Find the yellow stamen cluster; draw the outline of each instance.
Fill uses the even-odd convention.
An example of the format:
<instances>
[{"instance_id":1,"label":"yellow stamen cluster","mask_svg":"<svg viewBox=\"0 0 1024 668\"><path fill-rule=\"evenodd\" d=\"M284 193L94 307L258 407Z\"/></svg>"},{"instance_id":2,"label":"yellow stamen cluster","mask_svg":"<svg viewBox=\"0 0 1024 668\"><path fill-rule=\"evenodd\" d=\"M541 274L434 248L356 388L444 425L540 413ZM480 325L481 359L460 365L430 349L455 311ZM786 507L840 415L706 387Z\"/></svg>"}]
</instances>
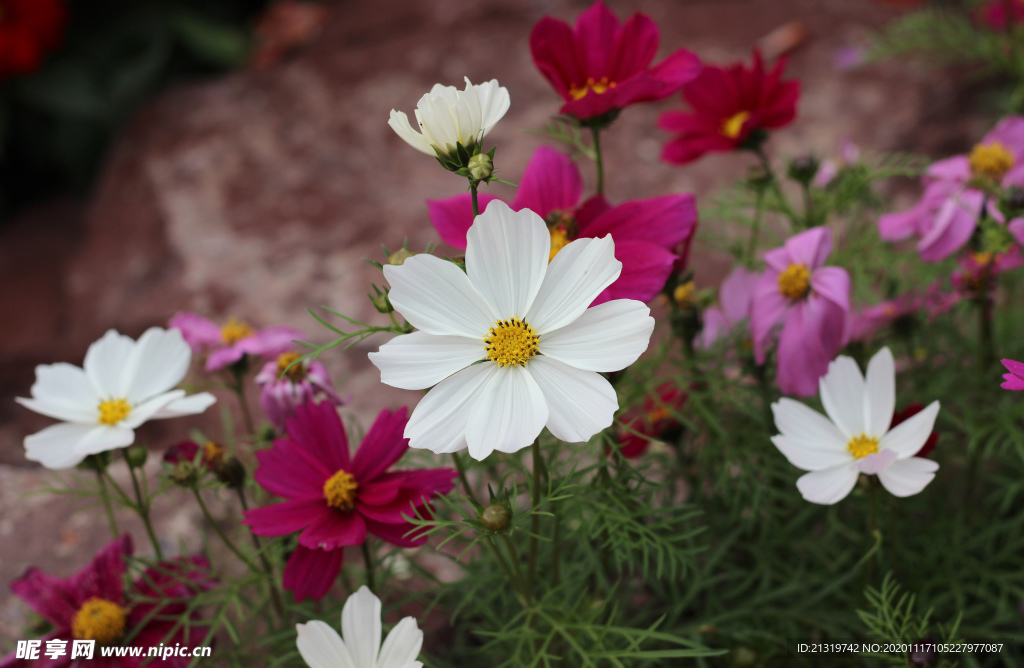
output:
<instances>
[{"instance_id":1,"label":"yellow stamen cluster","mask_svg":"<svg viewBox=\"0 0 1024 668\"><path fill-rule=\"evenodd\" d=\"M120 639L124 635L126 623L127 613L125 609L110 601L96 597L92 597L86 601L73 617L72 624L72 632L75 639L93 640L102 645L109 644Z\"/></svg>"},{"instance_id":2,"label":"yellow stamen cluster","mask_svg":"<svg viewBox=\"0 0 1024 668\"><path fill-rule=\"evenodd\" d=\"M721 130L722 135L730 139L736 139L740 134L744 124L750 116L750 112L746 111L741 111L727 119L722 123Z\"/></svg>"},{"instance_id":3,"label":"yellow stamen cluster","mask_svg":"<svg viewBox=\"0 0 1024 668\"><path fill-rule=\"evenodd\" d=\"M693 280L688 282L678 285L673 292L673 298L677 306L681 308L687 308L693 306L694 302L694 297L696 289Z\"/></svg>"},{"instance_id":4,"label":"yellow stamen cluster","mask_svg":"<svg viewBox=\"0 0 1024 668\"><path fill-rule=\"evenodd\" d=\"M571 86L569 92L574 100L579 100L592 91L596 94L603 94L608 90L617 86L617 82L609 81L608 77L603 77L597 81L592 78L588 78L586 84L582 86L575 85Z\"/></svg>"},{"instance_id":5,"label":"yellow stamen cluster","mask_svg":"<svg viewBox=\"0 0 1024 668\"><path fill-rule=\"evenodd\" d=\"M99 416L98 420L100 424L113 426L121 422L131 411L131 405L122 398L101 401L98 406Z\"/></svg>"},{"instance_id":6,"label":"yellow stamen cluster","mask_svg":"<svg viewBox=\"0 0 1024 668\"><path fill-rule=\"evenodd\" d=\"M221 328L221 335L225 344L231 345L254 334L254 331L249 324L232 316L227 323Z\"/></svg>"},{"instance_id":7,"label":"yellow stamen cluster","mask_svg":"<svg viewBox=\"0 0 1024 668\"><path fill-rule=\"evenodd\" d=\"M358 487L358 483L352 475L344 470L339 470L325 482L323 488L325 499L330 507L345 511L353 509Z\"/></svg>"},{"instance_id":8,"label":"yellow stamen cluster","mask_svg":"<svg viewBox=\"0 0 1024 668\"><path fill-rule=\"evenodd\" d=\"M305 378L307 369L303 363L295 363L303 356L297 352L287 352L278 356L277 361L277 372L278 376L285 374L288 378L294 382L299 382Z\"/></svg>"},{"instance_id":9,"label":"yellow stamen cluster","mask_svg":"<svg viewBox=\"0 0 1024 668\"><path fill-rule=\"evenodd\" d=\"M979 144L974 147L968 157L970 167L973 173L977 176L999 181L1014 165L1015 161L1011 152L1001 142L994 142L987 144Z\"/></svg>"},{"instance_id":10,"label":"yellow stamen cluster","mask_svg":"<svg viewBox=\"0 0 1024 668\"><path fill-rule=\"evenodd\" d=\"M800 299L808 293L810 288L810 272L805 264L790 264L786 269L779 273L777 280L780 292L786 297L792 300Z\"/></svg>"},{"instance_id":11,"label":"yellow stamen cluster","mask_svg":"<svg viewBox=\"0 0 1024 668\"><path fill-rule=\"evenodd\" d=\"M538 353L539 335L525 320L514 317L507 320L497 321L483 340L487 354L487 359L496 362L500 367L513 366L525 366L527 361Z\"/></svg>"},{"instance_id":12,"label":"yellow stamen cluster","mask_svg":"<svg viewBox=\"0 0 1024 668\"><path fill-rule=\"evenodd\" d=\"M854 458L858 460L868 456L868 455L878 453L878 445L879 439L876 437L871 437L862 432L861 434L850 439L847 445L847 449Z\"/></svg>"}]
</instances>

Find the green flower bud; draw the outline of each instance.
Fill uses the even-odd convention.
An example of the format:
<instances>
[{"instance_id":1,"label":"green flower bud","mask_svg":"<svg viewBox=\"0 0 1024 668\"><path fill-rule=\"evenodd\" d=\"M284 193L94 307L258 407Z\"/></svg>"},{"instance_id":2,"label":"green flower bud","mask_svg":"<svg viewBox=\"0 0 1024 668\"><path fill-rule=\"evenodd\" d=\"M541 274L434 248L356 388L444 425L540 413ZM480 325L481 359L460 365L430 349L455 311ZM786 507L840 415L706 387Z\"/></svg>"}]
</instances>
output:
<instances>
[{"instance_id":1,"label":"green flower bud","mask_svg":"<svg viewBox=\"0 0 1024 668\"><path fill-rule=\"evenodd\" d=\"M481 521L484 527L490 531L498 532L507 529L510 524L512 515L511 510L505 505L500 503L496 503L488 506L483 510L480 516Z\"/></svg>"},{"instance_id":2,"label":"green flower bud","mask_svg":"<svg viewBox=\"0 0 1024 668\"><path fill-rule=\"evenodd\" d=\"M477 181L482 181L488 179L491 175L493 171L493 163L489 155L485 153L481 153L470 157L468 164L468 168L470 176Z\"/></svg>"},{"instance_id":3,"label":"green flower bud","mask_svg":"<svg viewBox=\"0 0 1024 668\"><path fill-rule=\"evenodd\" d=\"M145 464L148 458L148 448L144 446L136 444L129 447L125 450L125 458L129 466L136 469L142 468Z\"/></svg>"},{"instance_id":4,"label":"green flower bud","mask_svg":"<svg viewBox=\"0 0 1024 668\"><path fill-rule=\"evenodd\" d=\"M400 266L404 264L405 260L417 254L405 248L402 248L389 255L387 262L389 265L396 266Z\"/></svg>"}]
</instances>

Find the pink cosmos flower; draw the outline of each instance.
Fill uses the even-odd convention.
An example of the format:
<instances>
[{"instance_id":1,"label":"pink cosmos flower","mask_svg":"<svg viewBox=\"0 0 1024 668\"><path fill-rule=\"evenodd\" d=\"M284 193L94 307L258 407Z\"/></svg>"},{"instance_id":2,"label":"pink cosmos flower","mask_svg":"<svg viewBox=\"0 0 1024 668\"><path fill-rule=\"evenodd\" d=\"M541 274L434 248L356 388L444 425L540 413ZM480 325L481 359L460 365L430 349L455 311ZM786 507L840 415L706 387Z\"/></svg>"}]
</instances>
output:
<instances>
[{"instance_id":1,"label":"pink cosmos flower","mask_svg":"<svg viewBox=\"0 0 1024 668\"><path fill-rule=\"evenodd\" d=\"M408 420L406 407L395 412L381 411L354 456L350 456L345 429L333 404L326 402L302 404L287 422L287 437L275 440L273 448L256 453L259 464L253 478L268 491L288 500L281 503L248 511L244 521L256 535L277 536L300 532L297 547L285 567L283 585L293 591L297 603L308 597L319 599L325 595L340 572L344 547L364 544L368 531L385 541L401 547L421 546L427 539L405 518L429 510L429 500L452 490L455 472L447 468L406 471L387 471L408 449L408 439L402 437Z\"/></svg>"},{"instance_id":2,"label":"pink cosmos flower","mask_svg":"<svg viewBox=\"0 0 1024 668\"><path fill-rule=\"evenodd\" d=\"M849 276L843 268L822 266L830 253L832 246L832 232L824 227L816 227L789 238L783 247L769 251L764 255L768 268L761 276L755 288L750 320L754 342L755 359L759 365L764 363L768 346L778 325L783 324L777 347L777 383L784 394L809 397L818 391L818 379L828 371L829 364L842 345L846 318L849 311Z\"/></svg>"},{"instance_id":3,"label":"pink cosmos flower","mask_svg":"<svg viewBox=\"0 0 1024 668\"><path fill-rule=\"evenodd\" d=\"M696 347L703 349L709 348L717 341L730 335L748 317L755 287L760 278L759 274L752 271L743 266L736 266L724 280L719 291L719 306L713 306L706 309L703 315L703 327L695 342Z\"/></svg>"},{"instance_id":4,"label":"pink cosmos flower","mask_svg":"<svg viewBox=\"0 0 1024 668\"><path fill-rule=\"evenodd\" d=\"M185 340L196 354L209 352L205 367L208 372L218 371L239 361L247 354L268 358L274 358L278 355L294 348L293 340L302 339L304 335L299 329L283 326L271 327L260 330L253 329L248 323L232 318L224 325L220 327L210 320L194 313L180 312L170 319L169 328L180 329Z\"/></svg>"},{"instance_id":5,"label":"pink cosmos flower","mask_svg":"<svg viewBox=\"0 0 1024 668\"><path fill-rule=\"evenodd\" d=\"M100 646L121 646L123 638L130 637L130 646L153 647L161 644L194 647L202 645L207 633L204 626L175 627L184 615L195 621L199 617L194 613L188 614L188 602L198 591L211 589L215 582L208 573L210 566L205 557L178 558L149 567L128 591L124 592L125 558L133 552L131 537L127 534L102 549L87 566L71 577L63 580L32 567L11 584L11 590L55 627L44 637L40 657L34 660L16 659L14 652L0 660L0 668L40 667L55 668L85 665L84 661L71 658L72 639L95 639L97 647L88 665L100 668L138 668L147 661L144 651L142 657L102 657ZM63 656L48 659L44 654L47 641L64 641L66 650ZM185 668L193 661L190 656L165 658L159 664L178 668Z\"/></svg>"},{"instance_id":6,"label":"pink cosmos flower","mask_svg":"<svg viewBox=\"0 0 1024 668\"><path fill-rule=\"evenodd\" d=\"M917 248L922 260L929 262L941 261L964 246L972 236L986 201L986 193L980 186L997 186L1024 185L1024 116L1009 116L1000 121L968 155L960 155L934 163L928 169L923 179L925 190L917 204L907 211L882 215L879 220L880 237L889 241L900 241L914 236L919 237ZM995 201L989 197L988 212L1001 221Z\"/></svg>"},{"instance_id":7,"label":"pink cosmos flower","mask_svg":"<svg viewBox=\"0 0 1024 668\"><path fill-rule=\"evenodd\" d=\"M1003 375L1004 381L1000 386L1004 389L1018 391L1024 390L1024 363L1008 359L1004 359L1000 361L1009 372Z\"/></svg>"},{"instance_id":8,"label":"pink cosmos flower","mask_svg":"<svg viewBox=\"0 0 1024 668\"><path fill-rule=\"evenodd\" d=\"M684 49L677 50L652 68L650 64L658 49L660 34L656 25L647 15L635 14L624 24L600 0L579 16L574 29L562 21L546 16L535 25L530 36L531 53L536 66L565 102L559 111L584 121L639 103L665 99L699 74L702 64L694 54Z\"/></svg>"},{"instance_id":9,"label":"pink cosmos flower","mask_svg":"<svg viewBox=\"0 0 1024 668\"><path fill-rule=\"evenodd\" d=\"M323 400L340 407L344 402L336 393L326 368L317 361L306 361L294 364L301 356L298 352L282 353L276 361L266 363L254 380L261 389L260 403L273 425L281 432L285 431L287 419L294 415L299 406L308 402Z\"/></svg>"},{"instance_id":10,"label":"pink cosmos flower","mask_svg":"<svg viewBox=\"0 0 1024 668\"><path fill-rule=\"evenodd\" d=\"M688 193L626 202L613 207L602 197L595 196L580 204L584 184L579 170L570 158L548 147L540 147L534 154L523 175L511 207L515 211L529 209L545 219L552 240L551 259L566 245L578 238L597 238L611 234L615 242L615 256L622 264L621 276L594 301L594 305L617 299L634 299L645 302L651 301L663 288L677 257L672 251L691 238L698 222L694 196ZM430 218L442 239L455 248L466 249L466 235L473 221L471 196L464 194L449 199L428 201ZM479 195L481 212L497 196Z\"/></svg>"}]
</instances>

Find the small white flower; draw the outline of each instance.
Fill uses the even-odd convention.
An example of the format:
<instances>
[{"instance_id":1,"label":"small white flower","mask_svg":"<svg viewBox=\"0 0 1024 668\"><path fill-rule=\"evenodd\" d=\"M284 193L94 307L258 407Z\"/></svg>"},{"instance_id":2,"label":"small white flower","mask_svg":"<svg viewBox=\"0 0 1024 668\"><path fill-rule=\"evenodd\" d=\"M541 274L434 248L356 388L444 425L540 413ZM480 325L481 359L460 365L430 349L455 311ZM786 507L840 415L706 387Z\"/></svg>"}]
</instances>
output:
<instances>
[{"instance_id":1,"label":"small white flower","mask_svg":"<svg viewBox=\"0 0 1024 668\"><path fill-rule=\"evenodd\" d=\"M364 585L346 601L341 618L342 639L334 629L322 621L314 621L296 626L298 632L297 647L301 656L310 668L422 668L422 663L416 660L423 642L423 633L419 630L415 618L405 617L395 626L381 645L381 601Z\"/></svg>"},{"instance_id":2,"label":"small white flower","mask_svg":"<svg viewBox=\"0 0 1024 668\"><path fill-rule=\"evenodd\" d=\"M460 91L453 86L444 86L437 84L419 100L415 114L421 132L414 131L405 112L391 110L389 124L402 139L418 150L429 155L435 155L434 147L443 155L448 155L455 151L457 142L468 148L479 142L508 111L510 104L509 92L495 80L476 85L471 84L467 76L465 91Z\"/></svg>"},{"instance_id":3,"label":"small white flower","mask_svg":"<svg viewBox=\"0 0 1024 668\"><path fill-rule=\"evenodd\" d=\"M396 337L369 358L381 371L381 382L404 389L434 388L419 402L404 432L411 446L448 454L468 447L471 456L481 461L493 451L514 452L531 444L545 426L560 440L581 443L611 424L618 403L614 389L598 372L613 372L631 365L647 348L654 325L648 306L636 300L615 300L587 308L622 272L611 237L577 239L561 249L550 262L551 238L543 219L528 209L516 212L496 199L468 230L465 273L454 264L429 255L415 255L399 266L384 266L391 304L419 331Z\"/></svg>"},{"instance_id":4,"label":"small white flower","mask_svg":"<svg viewBox=\"0 0 1024 668\"><path fill-rule=\"evenodd\" d=\"M869 362L866 381L855 362L849 357L841 356L831 362L827 373L820 381L820 396L828 418L799 402L785 398L772 405L776 426L782 434L772 437L772 441L794 466L811 472L798 478L797 487L806 500L821 504L834 504L846 497L855 485L859 474L877 474L882 485L896 497L905 497L919 493L933 478L939 466L932 460L914 456L924 445L932 431L940 406L937 400L909 419L890 429L895 405L895 373L893 357L888 348L883 348Z\"/></svg>"},{"instance_id":5,"label":"small white flower","mask_svg":"<svg viewBox=\"0 0 1024 668\"><path fill-rule=\"evenodd\" d=\"M134 442L134 430L146 421L201 413L216 401L208 392L185 397L185 390L172 390L186 375L191 359L191 350L178 329L166 330L151 327L136 341L111 330L88 348L83 369L67 363L37 366L31 399L17 398L17 402L33 411L63 421L25 438L26 457L54 470L74 467L89 455L127 446Z\"/></svg>"}]
</instances>

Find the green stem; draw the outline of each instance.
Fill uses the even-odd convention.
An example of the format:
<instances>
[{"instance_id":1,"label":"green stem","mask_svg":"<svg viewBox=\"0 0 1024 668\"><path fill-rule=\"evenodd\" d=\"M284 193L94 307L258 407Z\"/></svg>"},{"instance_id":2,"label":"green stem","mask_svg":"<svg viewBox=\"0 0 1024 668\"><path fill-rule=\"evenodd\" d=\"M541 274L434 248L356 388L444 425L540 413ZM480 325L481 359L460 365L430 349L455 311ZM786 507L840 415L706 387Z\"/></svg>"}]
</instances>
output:
<instances>
[{"instance_id":1,"label":"green stem","mask_svg":"<svg viewBox=\"0 0 1024 668\"><path fill-rule=\"evenodd\" d=\"M367 587L375 594L377 590L375 576L375 569L373 556L369 546L369 539L367 538L362 545L362 552L365 564Z\"/></svg>"},{"instance_id":2,"label":"green stem","mask_svg":"<svg viewBox=\"0 0 1024 668\"><path fill-rule=\"evenodd\" d=\"M595 159L597 174L597 178L596 191L598 195L603 195L604 189L604 177L603 156L600 141L600 130L596 125L592 125L591 129L593 140L593 147L595 155Z\"/></svg>"},{"instance_id":3,"label":"green stem","mask_svg":"<svg viewBox=\"0 0 1024 668\"><path fill-rule=\"evenodd\" d=\"M206 519L212 526L214 530L223 542L231 551L237 557L250 569L255 572L259 572L258 571L252 561L245 556L224 533L217 522L213 517L203 499L198 489L193 488L194 495Z\"/></svg>"},{"instance_id":4,"label":"green stem","mask_svg":"<svg viewBox=\"0 0 1024 668\"><path fill-rule=\"evenodd\" d=\"M264 552L259 536L250 531L250 535L259 557L261 564L269 577L268 583L270 590L272 602L278 615L279 619L284 620L284 609L280 593L278 589L274 570L272 565ZM243 511L248 511L248 505L243 487L238 487L237 491Z\"/></svg>"},{"instance_id":5,"label":"green stem","mask_svg":"<svg viewBox=\"0 0 1024 668\"><path fill-rule=\"evenodd\" d=\"M481 504L479 502L476 497L468 480L464 463L458 453L452 452L452 457L456 467L458 474L466 495L474 505L479 508Z\"/></svg>"},{"instance_id":6,"label":"green stem","mask_svg":"<svg viewBox=\"0 0 1024 668\"><path fill-rule=\"evenodd\" d=\"M158 540L153 529L150 517L150 507L148 498L144 500L134 468L128 463L126 457L126 461L132 481L137 503L135 508L144 524L146 530L155 551L157 558L162 561L164 557Z\"/></svg>"},{"instance_id":7,"label":"green stem","mask_svg":"<svg viewBox=\"0 0 1024 668\"><path fill-rule=\"evenodd\" d=\"M538 546L539 516L537 510L540 504L540 475L542 463L542 457L540 449L539 436L531 446L533 458L533 479L531 505L531 531L528 564L528 576L527 583L529 594L533 596L539 545Z\"/></svg>"},{"instance_id":8,"label":"green stem","mask_svg":"<svg viewBox=\"0 0 1024 668\"><path fill-rule=\"evenodd\" d=\"M106 515L113 538L116 539L121 535L118 527L110 501L109 492L103 475L100 471L96 471L99 485L101 491L101 495Z\"/></svg>"},{"instance_id":9,"label":"green stem","mask_svg":"<svg viewBox=\"0 0 1024 668\"><path fill-rule=\"evenodd\" d=\"M747 264L752 263L758 242L761 221L762 219L764 206L764 188L759 186L756 191L755 210L750 237L745 258Z\"/></svg>"},{"instance_id":10,"label":"green stem","mask_svg":"<svg viewBox=\"0 0 1024 668\"><path fill-rule=\"evenodd\" d=\"M470 179L470 187L474 219L480 214L478 198L478 183L475 179Z\"/></svg>"}]
</instances>

